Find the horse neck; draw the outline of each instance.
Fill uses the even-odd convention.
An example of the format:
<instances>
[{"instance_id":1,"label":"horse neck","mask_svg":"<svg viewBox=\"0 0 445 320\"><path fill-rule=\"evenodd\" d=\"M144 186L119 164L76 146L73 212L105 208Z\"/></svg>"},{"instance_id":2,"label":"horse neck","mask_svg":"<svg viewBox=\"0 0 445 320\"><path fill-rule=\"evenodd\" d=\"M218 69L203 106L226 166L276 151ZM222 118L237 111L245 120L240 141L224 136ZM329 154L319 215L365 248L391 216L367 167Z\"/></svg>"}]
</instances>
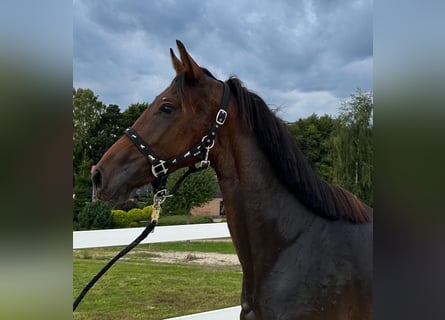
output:
<instances>
[{"instance_id":1,"label":"horse neck","mask_svg":"<svg viewBox=\"0 0 445 320\"><path fill-rule=\"evenodd\" d=\"M218 151L213 161L223 197L225 212L232 237L239 254L240 250L247 255L256 255L255 249L259 249L258 257L262 255L267 255L267 249L276 251L280 247L285 247L287 243L292 243L312 222L316 216L309 211L287 190L274 173L269 161L261 151L255 140L253 133L244 131L237 125L232 124L229 128L222 130L214 149Z\"/></svg>"}]
</instances>

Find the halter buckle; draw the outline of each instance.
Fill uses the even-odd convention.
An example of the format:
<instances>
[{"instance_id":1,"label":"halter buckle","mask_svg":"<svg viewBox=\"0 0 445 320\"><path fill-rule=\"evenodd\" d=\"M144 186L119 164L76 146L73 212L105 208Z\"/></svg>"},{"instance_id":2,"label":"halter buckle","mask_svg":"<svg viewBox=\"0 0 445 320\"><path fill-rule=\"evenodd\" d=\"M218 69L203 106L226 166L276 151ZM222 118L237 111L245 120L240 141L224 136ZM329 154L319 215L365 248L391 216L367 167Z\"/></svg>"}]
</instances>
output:
<instances>
[{"instance_id":1,"label":"halter buckle","mask_svg":"<svg viewBox=\"0 0 445 320\"><path fill-rule=\"evenodd\" d=\"M164 166L165 161L163 160L158 160L160 161L156 164L153 164L152 167L152 172L155 177L158 178L158 176L162 174L163 175L167 174L168 170L169 169ZM157 169L160 168L160 170Z\"/></svg>"},{"instance_id":2,"label":"halter buckle","mask_svg":"<svg viewBox=\"0 0 445 320\"><path fill-rule=\"evenodd\" d=\"M216 116L216 123L219 125L223 125L225 123L227 116L227 111L223 110L224 109L219 109L219 110Z\"/></svg>"},{"instance_id":3,"label":"halter buckle","mask_svg":"<svg viewBox=\"0 0 445 320\"><path fill-rule=\"evenodd\" d=\"M200 163L199 168L206 169L209 167L210 167L210 161L208 160L202 160Z\"/></svg>"}]
</instances>

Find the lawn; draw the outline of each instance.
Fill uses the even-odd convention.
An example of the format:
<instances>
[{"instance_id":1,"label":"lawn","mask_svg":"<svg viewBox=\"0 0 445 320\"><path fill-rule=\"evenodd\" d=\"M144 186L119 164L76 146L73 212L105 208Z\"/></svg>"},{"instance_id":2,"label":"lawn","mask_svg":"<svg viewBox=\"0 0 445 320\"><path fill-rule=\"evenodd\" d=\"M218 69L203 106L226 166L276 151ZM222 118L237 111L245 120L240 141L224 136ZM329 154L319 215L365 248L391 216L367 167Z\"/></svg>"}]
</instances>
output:
<instances>
[{"instance_id":1,"label":"lawn","mask_svg":"<svg viewBox=\"0 0 445 320\"><path fill-rule=\"evenodd\" d=\"M208 252L212 252L228 254L229 253L235 254L236 253L232 242L228 241L225 242L221 241L185 241L181 242L168 242L145 245L140 246L141 249L147 249L169 251L187 251Z\"/></svg>"},{"instance_id":2,"label":"lawn","mask_svg":"<svg viewBox=\"0 0 445 320\"><path fill-rule=\"evenodd\" d=\"M145 245L141 245L134 249L136 254L130 254L119 261L101 278L85 297L74 314L74 319L118 319L122 320L139 319L160 319L238 305L241 288L242 273L239 266L222 266L196 265L183 263L175 264L157 263L151 262L146 258L151 255L155 255L157 251L192 251L230 253L234 253L232 242L197 242L193 241ZM83 287L100 269L107 261L119 251L121 247L73 250L73 293L75 298Z\"/></svg>"}]
</instances>

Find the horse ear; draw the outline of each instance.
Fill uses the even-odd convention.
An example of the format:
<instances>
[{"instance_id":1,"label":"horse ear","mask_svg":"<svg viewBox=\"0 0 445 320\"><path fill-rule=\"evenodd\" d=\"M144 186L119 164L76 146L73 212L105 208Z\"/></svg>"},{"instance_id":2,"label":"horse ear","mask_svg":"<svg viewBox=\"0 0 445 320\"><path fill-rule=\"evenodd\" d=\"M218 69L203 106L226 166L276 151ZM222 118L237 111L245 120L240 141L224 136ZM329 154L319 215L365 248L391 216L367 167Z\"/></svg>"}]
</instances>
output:
<instances>
[{"instance_id":1,"label":"horse ear","mask_svg":"<svg viewBox=\"0 0 445 320\"><path fill-rule=\"evenodd\" d=\"M181 41L177 40L176 41L180 53L180 57L182 62L183 67L185 68L184 71L188 73L192 79L197 80L198 80L201 69L199 66L192 58L188 53L185 48L185 47Z\"/></svg>"},{"instance_id":2,"label":"horse ear","mask_svg":"<svg viewBox=\"0 0 445 320\"><path fill-rule=\"evenodd\" d=\"M184 65L182 63L176 56L172 48L170 48L170 53L173 66L176 72L176 74L180 74L178 73L185 71Z\"/></svg>"}]
</instances>

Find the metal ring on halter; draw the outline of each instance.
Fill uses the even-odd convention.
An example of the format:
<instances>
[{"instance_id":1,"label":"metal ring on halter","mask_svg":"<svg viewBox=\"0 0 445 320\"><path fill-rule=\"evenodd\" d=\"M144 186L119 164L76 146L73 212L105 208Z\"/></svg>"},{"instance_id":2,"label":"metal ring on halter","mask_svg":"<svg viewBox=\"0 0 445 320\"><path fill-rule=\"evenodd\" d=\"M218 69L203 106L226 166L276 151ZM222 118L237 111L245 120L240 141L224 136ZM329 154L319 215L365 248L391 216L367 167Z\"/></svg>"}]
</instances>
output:
<instances>
[{"instance_id":1,"label":"metal ring on halter","mask_svg":"<svg viewBox=\"0 0 445 320\"><path fill-rule=\"evenodd\" d=\"M211 139L212 143L210 146L205 146L206 149L209 150L212 148L213 148L215 141L214 139ZM201 141L203 141L201 142L205 144L203 145L206 145L206 141L204 140L209 139L210 139L207 135L203 137Z\"/></svg>"},{"instance_id":2,"label":"metal ring on halter","mask_svg":"<svg viewBox=\"0 0 445 320\"><path fill-rule=\"evenodd\" d=\"M153 202L158 204L160 205L164 203L167 198L173 196L171 193L170 195L167 189L163 189L156 192L156 193L153 197Z\"/></svg>"}]
</instances>

